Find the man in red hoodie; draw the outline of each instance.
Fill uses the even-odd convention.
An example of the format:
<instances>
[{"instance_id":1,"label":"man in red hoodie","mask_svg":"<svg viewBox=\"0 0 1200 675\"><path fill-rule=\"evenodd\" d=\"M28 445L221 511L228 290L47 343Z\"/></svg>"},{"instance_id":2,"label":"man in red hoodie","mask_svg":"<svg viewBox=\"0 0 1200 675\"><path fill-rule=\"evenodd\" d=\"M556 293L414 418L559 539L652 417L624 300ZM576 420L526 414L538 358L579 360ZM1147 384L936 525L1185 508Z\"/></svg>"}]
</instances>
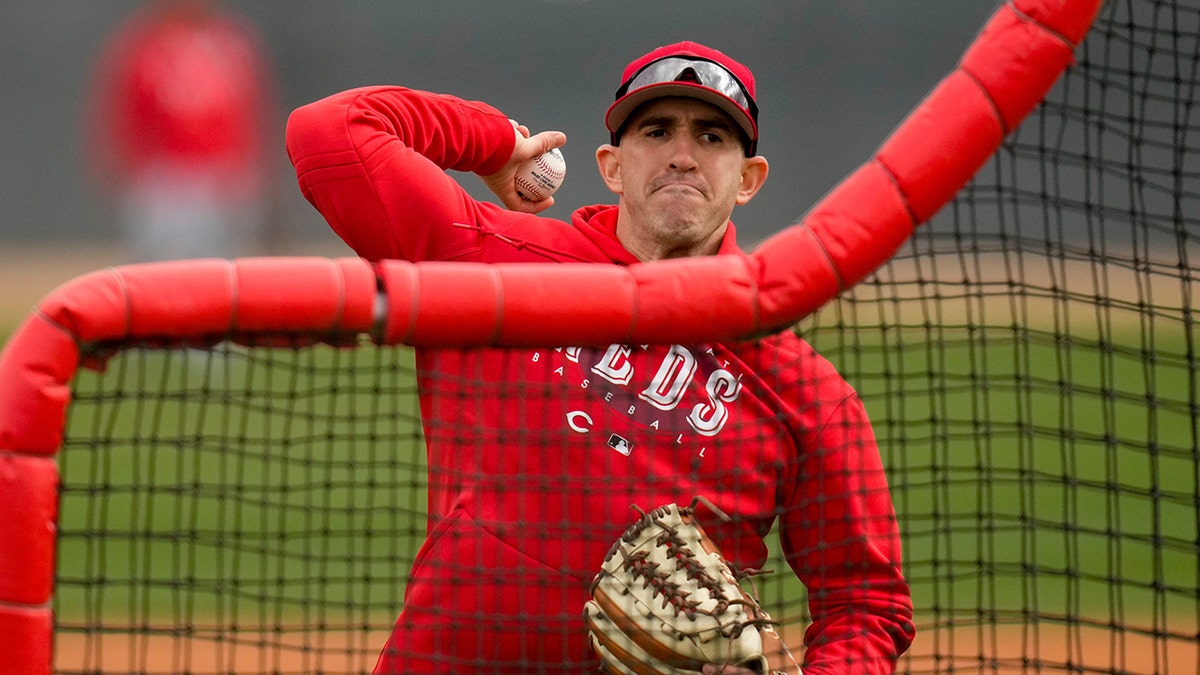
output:
<instances>
[{"instance_id":1,"label":"man in red hoodie","mask_svg":"<svg viewBox=\"0 0 1200 675\"><path fill-rule=\"evenodd\" d=\"M274 77L261 36L251 23L226 4L207 0L155 0L142 4L106 41L91 81L87 111L87 136L90 166L98 187L112 197L131 261L205 257L231 257L252 254L262 242L269 198L267 140L275 131Z\"/></svg>"},{"instance_id":2,"label":"man in red hoodie","mask_svg":"<svg viewBox=\"0 0 1200 675\"><path fill-rule=\"evenodd\" d=\"M805 635L804 673L890 673L914 636L910 592L901 572L899 533L882 463L862 402L835 369L798 336L787 331L757 341L734 344L624 345L506 350L418 349L417 368L429 468L428 536L412 570L399 618L377 665L376 673L582 673L596 670L581 612L607 548L634 518L630 503L647 509L704 496L731 518L703 523L732 564L760 568L768 556L763 538L777 526L790 568L807 588L812 621ZM768 174L768 162L757 154L758 112L751 70L719 51L689 41L656 49L629 64L605 120L612 139L595 152L601 177L618 203L579 208L568 222L537 216L554 201L524 202L512 184L519 163L567 142L556 130L534 134L487 104L398 87L352 89L297 109L288 122L287 145L302 192L346 243L364 258L493 262L585 262L634 266L682 256L741 255L730 214L757 194ZM502 204L476 201L447 173L450 169L480 175Z\"/></svg>"}]
</instances>

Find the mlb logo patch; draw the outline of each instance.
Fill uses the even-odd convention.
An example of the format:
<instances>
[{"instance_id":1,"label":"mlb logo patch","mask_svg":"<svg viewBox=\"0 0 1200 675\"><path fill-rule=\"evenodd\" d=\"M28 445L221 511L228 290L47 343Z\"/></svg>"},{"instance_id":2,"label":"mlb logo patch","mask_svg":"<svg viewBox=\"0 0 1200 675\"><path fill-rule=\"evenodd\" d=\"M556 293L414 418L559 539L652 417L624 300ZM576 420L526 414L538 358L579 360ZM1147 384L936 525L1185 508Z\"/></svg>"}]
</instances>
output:
<instances>
[{"instance_id":1,"label":"mlb logo patch","mask_svg":"<svg viewBox=\"0 0 1200 675\"><path fill-rule=\"evenodd\" d=\"M632 450L632 443L617 434L611 434L607 442L608 446L626 456L629 456Z\"/></svg>"}]
</instances>

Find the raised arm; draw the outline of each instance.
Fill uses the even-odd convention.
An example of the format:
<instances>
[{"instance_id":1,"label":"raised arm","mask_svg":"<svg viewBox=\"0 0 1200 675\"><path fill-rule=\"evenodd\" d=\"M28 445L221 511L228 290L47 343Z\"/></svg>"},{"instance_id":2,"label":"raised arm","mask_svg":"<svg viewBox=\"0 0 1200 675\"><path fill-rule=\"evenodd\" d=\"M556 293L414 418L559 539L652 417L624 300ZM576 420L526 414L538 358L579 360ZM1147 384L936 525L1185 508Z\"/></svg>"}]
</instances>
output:
<instances>
[{"instance_id":1,"label":"raised arm","mask_svg":"<svg viewBox=\"0 0 1200 675\"><path fill-rule=\"evenodd\" d=\"M397 87L369 87L345 91L294 110L287 124L286 144L303 195L316 207L335 231L357 254L370 259L396 258L412 260L449 259L473 245L474 231L453 225L477 223L480 209L499 208L474 201L446 170L490 175L502 170L512 160L518 134L509 118L487 104Z\"/></svg>"}]
</instances>

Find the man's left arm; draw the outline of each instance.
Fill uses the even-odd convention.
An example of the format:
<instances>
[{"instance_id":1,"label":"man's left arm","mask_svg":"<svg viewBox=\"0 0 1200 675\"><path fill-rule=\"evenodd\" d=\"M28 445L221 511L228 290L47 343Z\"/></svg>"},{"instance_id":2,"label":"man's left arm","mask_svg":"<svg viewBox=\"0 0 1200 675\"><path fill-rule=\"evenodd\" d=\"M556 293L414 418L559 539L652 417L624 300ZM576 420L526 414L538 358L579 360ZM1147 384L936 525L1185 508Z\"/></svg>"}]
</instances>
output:
<instances>
[{"instance_id":1,"label":"man's left arm","mask_svg":"<svg viewBox=\"0 0 1200 675\"><path fill-rule=\"evenodd\" d=\"M861 400L837 377L837 389L848 395L811 406L806 416L810 425L797 468L794 493L784 506L781 527L782 544L791 566L807 588L813 621L805 635L804 673L811 675L851 672L881 674L894 672L898 657L907 649L915 634L910 590L901 572L901 545L895 512L875 437Z\"/></svg>"}]
</instances>

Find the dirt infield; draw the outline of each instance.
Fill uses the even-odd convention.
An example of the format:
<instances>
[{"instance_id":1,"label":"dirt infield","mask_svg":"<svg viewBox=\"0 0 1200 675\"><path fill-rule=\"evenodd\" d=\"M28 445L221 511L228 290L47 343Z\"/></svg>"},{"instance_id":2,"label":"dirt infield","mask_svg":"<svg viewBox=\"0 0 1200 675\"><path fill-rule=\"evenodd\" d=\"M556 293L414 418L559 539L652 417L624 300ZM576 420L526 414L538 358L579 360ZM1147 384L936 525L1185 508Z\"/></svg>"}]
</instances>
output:
<instances>
[{"instance_id":1,"label":"dirt infield","mask_svg":"<svg viewBox=\"0 0 1200 675\"><path fill-rule=\"evenodd\" d=\"M1022 625L973 626L921 630L912 647L902 660L900 672L917 673L985 673L999 675L1025 675L1029 673L1119 673L1127 675L1152 675L1200 672L1200 646L1193 640L1177 639L1171 640L1155 639L1147 634L1129 629L1123 631L1041 623L1036 626Z\"/></svg>"},{"instance_id":2,"label":"dirt infield","mask_svg":"<svg viewBox=\"0 0 1200 675\"><path fill-rule=\"evenodd\" d=\"M369 673L387 637L387 633L330 631L315 633L295 632L282 634L250 631L204 637L165 634L141 635L122 633L95 635L62 632L55 637L54 672L121 673L270 673Z\"/></svg>"},{"instance_id":3,"label":"dirt infield","mask_svg":"<svg viewBox=\"0 0 1200 675\"><path fill-rule=\"evenodd\" d=\"M1168 673L1195 673L1200 669L1200 646L1193 640L1156 641L1143 634L1094 629L1056 627L1044 624L1037 627L1014 625L923 630L898 667L900 674L971 673L1002 675L1025 675L1029 673L1120 673L1128 675L1158 675ZM70 633L57 636L55 666L59 672L144 673L368 673L387 634L382 632L360 633L337 632L277 634L238 632L235 642L165 635L145 637L122 634L86 637ZM789 631L788 642L794 646L800 644L800 631Z\"/></svg>"}]
</instances>

